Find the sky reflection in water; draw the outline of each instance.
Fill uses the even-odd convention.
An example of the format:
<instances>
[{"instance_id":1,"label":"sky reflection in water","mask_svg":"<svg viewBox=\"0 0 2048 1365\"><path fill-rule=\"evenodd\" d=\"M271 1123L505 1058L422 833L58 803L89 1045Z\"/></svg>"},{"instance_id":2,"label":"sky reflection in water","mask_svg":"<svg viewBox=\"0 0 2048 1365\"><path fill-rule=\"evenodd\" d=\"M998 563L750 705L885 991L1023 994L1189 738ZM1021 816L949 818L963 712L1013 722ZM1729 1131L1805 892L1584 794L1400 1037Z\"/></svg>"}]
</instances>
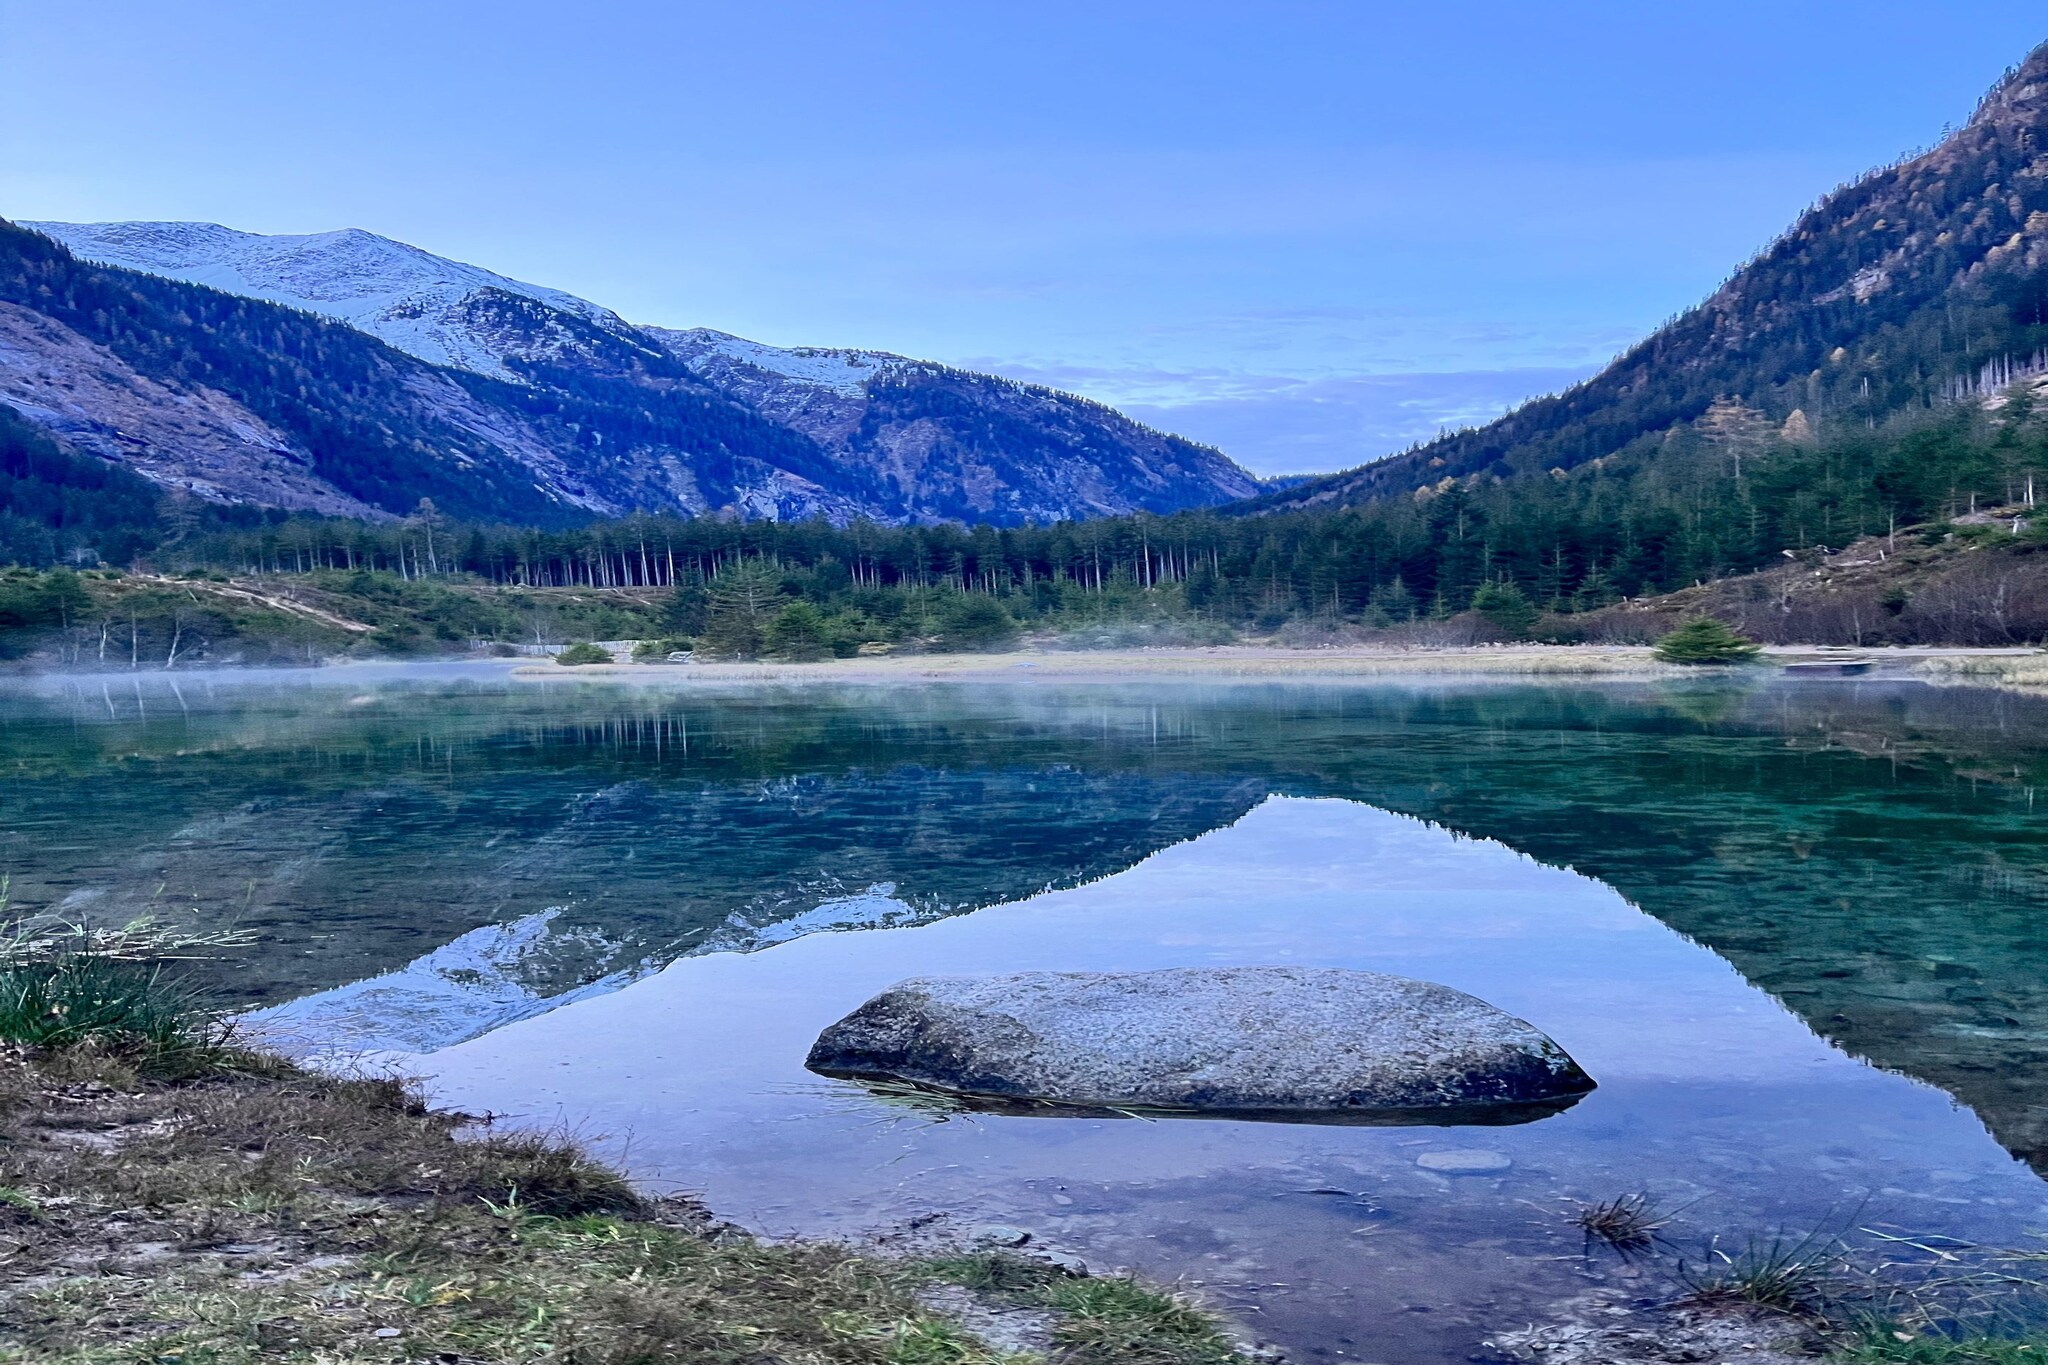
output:
<instances>
[{"instance_id":1,"label":"sky reflection in water","mask_svg":"<svg viewBox=\"0 0 2048 1365\"><path fill-rule=\"evenodd\" d=\"M412 1060L447 1103L595 1132L641 1176L703 1192L718 1210L770 1231L874 1235L931 1213L963 1208L1089 1258L1202 1281L1297 1349L1369 1340L1373 1359L1454 1360L1533 1303L1583 1288L1570 1204L1645 1188L1688 1210L1687 1225L1724 1232L1811 1225L1853 1209L1859 1222L2017 1238L2048 1219L2048 1192L1942 1092L1847 1057L1718 959L1591 880L1414 820L1350 802L1274 798L1237 822L1093 884L914 928L813 936L757 954L688 958L637 984ZM1427 978L1476 994L1549 1030L1601 1083L1569 1112L1521 1127L1376 1129L1223 1122L977 1116L934 1122L801 1070L818 1029L905 975L1260 963L1355 967ZM1514 1163L1502 1175L1438 1177L1416 1163L1426 1152L1492 1151Z\"/></svg>"}]
</instances>

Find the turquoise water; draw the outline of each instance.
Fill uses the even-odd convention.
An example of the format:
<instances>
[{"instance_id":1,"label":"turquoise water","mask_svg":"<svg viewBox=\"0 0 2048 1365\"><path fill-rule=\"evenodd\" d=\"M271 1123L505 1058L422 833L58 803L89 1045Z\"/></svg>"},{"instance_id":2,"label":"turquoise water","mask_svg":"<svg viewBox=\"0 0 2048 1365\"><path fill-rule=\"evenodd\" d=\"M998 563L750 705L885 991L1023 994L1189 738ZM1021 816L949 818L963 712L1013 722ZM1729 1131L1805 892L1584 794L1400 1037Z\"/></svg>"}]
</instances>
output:
<instances>
[{"instance_id":1,"label":"turquoise water","mask_svg":"<svg viewBox=\"0 0 2048 1365\"><path fill-rule=\"evenodd\" d=\"M1660 1270L1588 1260L1565 1216L1572 1202L1647 1188L1691 1205L1674 1237L1737 1236L1829 1220L2015 1241L2047 1226L2048 1101L2048 848L2034 792L2048 773L2048 705L2024 697L1902 683L989 686L733 691L518 682L489 667L19 684L0 696L0 858L17 910L120 919L140 911L262 935L213 981L295 1047L397 1049L461 1104L605 1133L642 1177L703 1189L718 1208L767 1228L880 1235L923 1214L966 1205L1093 1259L1194 1278L1311 1358L1454 1361L1569 1292L1656 1293ZM915 971L1275 960L1384 967L1469 988L1551 1030L1603 1084L1570 1113L1513 1130L1312 1130L1268 1125L910 1117L798 1066L811 1033L882 984ZM1445 1180L1413 1159L1448 1146L1506 1157L1506 1174Z\"/></svg>"}]
</instances>

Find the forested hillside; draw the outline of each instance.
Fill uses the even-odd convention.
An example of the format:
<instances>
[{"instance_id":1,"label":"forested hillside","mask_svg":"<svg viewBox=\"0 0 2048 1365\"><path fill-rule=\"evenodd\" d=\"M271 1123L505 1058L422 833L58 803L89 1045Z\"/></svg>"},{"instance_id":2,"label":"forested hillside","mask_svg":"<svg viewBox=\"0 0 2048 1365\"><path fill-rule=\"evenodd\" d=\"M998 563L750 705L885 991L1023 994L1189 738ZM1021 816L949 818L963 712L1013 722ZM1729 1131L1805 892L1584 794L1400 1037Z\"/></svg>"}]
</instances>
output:
<instances>
[{"instance_id":1,"label":"forested hillside","mask_svg":"<svg viewBox=\"0 0 2048 1365\"><path fill-rule=\"evenodd\" d=\"M0 562L35 565L60 564L83 558L127 564L162 541L165 529L159 512L163 494L154 484L107 462L67 452L43 432L21 420L13 410L0 405Z\"/></svg>"},{"instance_id":2,"label":"forested hillside","mask_svg":"<svg viewBox=\"0 0 2048 1365\"><path fill-rule=\"evenodd\" d=\"M439 413L425 367L352 330L272 305L78 262L48 238L0 223L0 303L17 327L56 325L161 390L137 395L144 402L174 395L224 399L232 408L218 453L224 466L236 451L226 435L237 436L247 452L243 468L224 468L217 484L189 477L186 482L242 494L269 483L267 466L251 473L249 465L280 463L340 491L345 503L332 511L401 512L427 497L463 514L563 522L572 509L545 495L499 447ZM118 413L103 421L58 411L51 426L92 454L127 455L146 473L178 453L145 447L129 451ZM276 481L281 501L295 491L288 477ZM14 405L32 416L44 409L19 399Z\"/></svg>"},{"instance_id":3,"label":"forested hillside","mask_svg":"<svg viewBox=\"0 0 2048 1365\"><path fill-rule=\"evenodd\" d=\"M1642 601L1769 569L1781 575L1696 602L1774 641L2022 644L2048 636L2048 523L2033 515L2032 490L2048 486L2048 413L2025 384L1990 405L1974 400L1809 443L1753 430L1736 477L1726 434L1765 426L1758 413L1728 405L1648 450L1534 481L1458 483L1422 495L1248 517L1210 511L1011 528L639 517L551 529L453 520L432 512L387 522L212 509L56 447L0 410L0 467L12 504L41 512L0 521L11 557L26 563L138 564L173 573L195 571L371 594L376 628L326 641L349 652L463 648L528 633L503 606L442 617L437 583L513 604L536 592L697 601L723 576L751 563L773 576L766 600L815 608L814 634L840 649L941 638L935 623L969 598L990 606L996 635L1034 628L1103 639L1212 640L1277 632L1305 642L1389 631L1394 639L1444 643L1533 634L1547 638L1643 639L1668 622ZM33 634L72 617L73 607L48 604L16 611L16 629ZM691 636L703 620L689 613L633 617L636 628ZM1871 564L1839 579L1830 563Z\"/></svg>"},{"instance_id":4,"label":"forested hillside","mask_svg":"<svg viewBox=\"0 0 2048 1365\"><path fill-rule=\"evenodd\" d=\"M1449 480L1537 479L1606 458L1653 456L1668 432L1698 422L1718 399L1740 402L1793 440L1872 430L1903 413L1929 412L1960 396L1991 394L2013 379L2048 370L2048 44L2036 50L1986 97L1970 121L1931 150L1880 170L1827 196L1708 299L1637 345L1601 374L1561 394L1533 402L1492 423L1446 436L1402 455L1288 490L1265 505L1303 507L1402 495ZM1726 443L1722 472L1732 480L1746 444L1764 433L1760 426Z\"/></svg>"},{"instance_id":5,"label":"forested hillside","mask_svg":"<svg viewBox=\"0 0 2048 1365\"><path fill-rule=\"evenodd\" d=\"M1363 505L1247 517L1204 512L1017 528L910 527L639 517L554 530L459 522L428 514L378 526L344 518L258 518L255 525L176 524L165 510L135 536L157 577L137 580L44 573L0 583L0 651L67 649L72 663L128 639L137 657L204 659L260 661L328 654L445 652L624 635L692 640L711 630L720 596L743 598L746 629L720 638L716 650L806 658L884 644L900 649L989 647L1034 631L1080 643L1211 643L1246 636L1305 643L1368 639L1444 645L1494 639L1649 641L1687 611L1711 610L1767 641L2013 645L2048 639L2048 527L2025 501L2029 482L2048 478L2048 422L2025 390L1990 409L1974 402L1808 446L1760 438L1736 481L1711 431L1684 430L1638 468L1614 461L1524 488L1491 482ZM62 505L74 470L56 465L38 487ZM74 547L103 527L66 529ZM248 617L259 599L293 604Z\"/></svg>"},{"instance_id":6,"label":"forested hillside","mask_svg":"<svg viewBox=\"0 0 2048 1365\"><path fill-rule=\"evenodd\" d=\"M1337 620L1440 618L1464 610L1487 584L1511 586L1546 612L1585 611L1831 550L1903 528L1990 523L1997 508L2013 549L2037 543L2029 490L2048 490L2048 406L2022 388L1991 409L1975 401L1806 444L1758 433L1736 478L1720 428L1761 424L1753 411L1719 408L1715 421L1675 432L1654 449L1524 484L1483 482L1340 509L1309 509L1249 518L1211 511L1017 528L833 526L644 518L555 532L413 523L380 529L342 520L297 519L259 531L189 538L178 553L196 563L255 571L366 566L410 573L427 560L429 534L437 536L436 563L495 583L548 586L665 586L690 571L708 577L720 561L756 557L818 568L858 585L952 586L1002 595L1130 586L1150 592L1173 588L1187 608L1238 624L1310 614Z\"/></svg>"}]
</instances>

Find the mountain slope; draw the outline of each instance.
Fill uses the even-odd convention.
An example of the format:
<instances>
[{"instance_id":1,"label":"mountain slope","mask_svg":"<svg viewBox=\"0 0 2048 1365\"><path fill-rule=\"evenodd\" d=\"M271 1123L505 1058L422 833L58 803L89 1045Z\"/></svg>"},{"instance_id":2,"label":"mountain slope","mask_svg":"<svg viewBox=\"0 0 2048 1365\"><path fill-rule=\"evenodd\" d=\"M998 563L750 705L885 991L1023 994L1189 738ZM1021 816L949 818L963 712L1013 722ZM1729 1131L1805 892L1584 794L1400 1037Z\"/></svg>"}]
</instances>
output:
<instances>
[{"instance_id":1,"label":"mountain slope","mask_svg":"<svg viewBox=\"0 0 2048 1365\"><path fill-rule=\"evenodd\" d=\"M123 464L153 481L213 500L375 515L403 513L427 496L452 513L545 523L570 519L579 503L540 486L527 462L544 463L552 454L537 429L495 431L471 393L449 376L348 328L272 305L78 262L48 238L0 223L0 399L75 449Z\"/></svg>"},{"instance_id":2,"label":"mountain slope","mask_svg":"<svg viewBox=\"0 0 2048 1365\"><path fill-rule=\"evenodd\" d=\"M92 261L213 288L332 318L421 360L499 381L509 388L487 392L463 381L475 401L540 417L569 402L581 453L604 452L604 470L541 470L548 496L592 510L728 511L746 517L866 517L885 522L984 521L1006 524L1208 506L1252 495L1256 482L1218 451L1147 429L1104 406L1058 392L874 351L775 348L714 331L635 327L599 305L456 262L359 230L275 238L192 222L30 225ZM95 403L78 401L69 415L40 420L104 455L114 453L89 435ZM217 476L185 481L201 493L251 496L259 481L251 470L232 491ZM17 379L13 395L32 418L47 408ZM313 489L293 489L287 505L326 509ZM201 442L209 468L222 465L222 437ZM175 482L181 475L160 459L151 475ZM0 398L10 394L0 364Z\"/></svg>"},{"instance_id":3,"label":"mountain slope","mask_svg":"<svg viewBox=\"0 0 2048 1365\"><path fill-rule=\"evenodd\" d=\"M0 223L0 400L74 449L120 463L152 480L211 500L372 517L405 515L426 497L451 516L551 526L646 508L694 512L723 509L853 517L869 506L810 477L847 483L816 444L714 393L659 349L592 329L577 338L619 373L637 377L623 396L592 361L584 393L516 384L428 364L347 326L296 310L167 279L82 262L45 236ZM523 323L520 307L544 305L502 291L480 300ZM566 326L570 315L549 308L547 326Z\"/></svg>"},{"instance_id":4,"label":"mountain slope","mask_svg":"<svg viewBox=\"0 0 2048 1365\"><path fill-rule=\"evenodd\" d=\"M1264 507L1339 505L1410 492L1452 478L1502 478L1573 469L1702 418L1719 398L1733 399L1780 425L1801 414L1790 434L1879 424L1896 414L1998 389L2013 379L2048 370L2048 45L2043 45L1987 96L1969 123L1935 147L1830 194L1705 301L1630 350L1602 373L1562 394L1533 402L1484 427L1448 435L1402 455L1313 481L1262 501Z\"/></svg>"},{"instance_id":5,"label":"mountain slope","mask_svg":"<svg viewBox=\"0 0 2048 1365\"><path fill-rule=\"evenodd\" d=\"M870 470L890 488L912 522L951 520L1005 524L1110 515L1131 511L1169 513L1251 496L1257 481L1218 451L1144 427L1103 405L1055 390L875 351L823 348L777 349L707 329L680 330L642 328L706 382L831 450L846 466ZM1046 507L1070 509L1064 517L1043 516Z\"/></svg>"}]
</instances>

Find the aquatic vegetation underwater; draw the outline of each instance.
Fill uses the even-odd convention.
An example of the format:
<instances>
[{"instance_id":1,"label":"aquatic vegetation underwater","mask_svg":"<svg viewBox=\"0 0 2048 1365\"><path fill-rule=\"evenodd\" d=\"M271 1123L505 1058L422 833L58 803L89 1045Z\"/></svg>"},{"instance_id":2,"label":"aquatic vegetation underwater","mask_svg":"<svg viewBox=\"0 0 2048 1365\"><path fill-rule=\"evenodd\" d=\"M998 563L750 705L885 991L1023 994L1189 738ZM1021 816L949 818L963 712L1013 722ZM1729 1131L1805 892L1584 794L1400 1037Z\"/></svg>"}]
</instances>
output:
<instances>
[{"instance_id":1,"label":"aquatic vegetation underwater","mask_svg":"<svg viewBox=\"0 0 2048 1365\"><path fill-rule=\"evenodd\" d=\"M1623 1251L1645 1250L1654 1245L1658 1233L1669 1226L1676 1211L1665 1211L1647 1193L1639 1192L1585 1206L1574 1219L1589 1236Z\"/></svg>"}]
</instances>

